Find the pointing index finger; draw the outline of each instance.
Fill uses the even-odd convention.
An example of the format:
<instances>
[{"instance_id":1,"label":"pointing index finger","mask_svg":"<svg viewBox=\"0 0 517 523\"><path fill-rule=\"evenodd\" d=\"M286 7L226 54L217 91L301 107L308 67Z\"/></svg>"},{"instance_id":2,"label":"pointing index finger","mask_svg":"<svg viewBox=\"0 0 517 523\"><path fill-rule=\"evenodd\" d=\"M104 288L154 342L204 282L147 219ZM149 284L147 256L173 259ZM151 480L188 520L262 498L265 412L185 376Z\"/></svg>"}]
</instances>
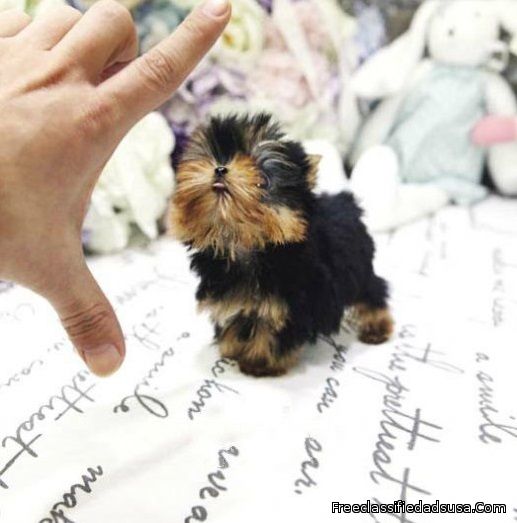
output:
<instances>
[{"instance_id":1,"label":"pointing index finger","mask_svg":"<svg viewBox=\"0 0 517 523\"><path fill-rule=\"evenodd\" d=\"M121 71L99 86L100 90L117 100L131 125L166 101L211 48L224 29L230 18L231 8L229 0L206 0L202 4L194 9L173 34L164 40L145 54L135 60Z\"/></svg>"}]
</instances>

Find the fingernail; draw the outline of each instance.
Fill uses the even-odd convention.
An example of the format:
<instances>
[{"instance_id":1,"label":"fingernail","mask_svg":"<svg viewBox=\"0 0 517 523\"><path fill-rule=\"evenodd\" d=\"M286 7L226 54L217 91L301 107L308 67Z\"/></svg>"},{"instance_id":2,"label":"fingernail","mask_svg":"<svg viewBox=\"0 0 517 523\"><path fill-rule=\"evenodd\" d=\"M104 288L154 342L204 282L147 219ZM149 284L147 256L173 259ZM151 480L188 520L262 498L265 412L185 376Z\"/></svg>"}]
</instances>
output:
<instances>
[{"instance_id":1,"label":"fingernail","mask_svg":"<svg viewBox=\"0 0 517 523\"><path fill-rule=\"evenodd\" d=\"M98 376L104 377L112 374L118 370L122 363L123 358L115 346L111 345L104 345L94 349L83 352L84 360L91 371Z\"/></svg>"},{"instance_id":2,"label":"fingernail","mask_svg":"<svg viewBox=\"0 0 517 523\"><path fill-rule=\"evenodd\" d=\"M206 0L202 7L203 11L210 16L215 17L220 17L228 12L229 4L229 0Z\"/></svg>"}]
</instances>

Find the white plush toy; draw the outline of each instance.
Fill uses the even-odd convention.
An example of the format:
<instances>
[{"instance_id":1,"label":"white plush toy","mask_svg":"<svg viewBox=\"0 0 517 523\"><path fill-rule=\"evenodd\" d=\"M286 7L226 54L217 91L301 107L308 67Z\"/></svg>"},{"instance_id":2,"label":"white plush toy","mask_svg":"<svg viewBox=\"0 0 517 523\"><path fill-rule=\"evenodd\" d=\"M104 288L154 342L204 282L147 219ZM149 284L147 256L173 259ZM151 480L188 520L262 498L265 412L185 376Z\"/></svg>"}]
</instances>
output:
<instances>
[{"instance_id":1,"label":"white plush toy","mask_svg":"<svg viewBox=\"0 0 517 523\"><path fill-rule=\"evenodd\" d=\"M485 161L497 189L505 195L517 195L517 143L497 144L485 150L472 142L471 133L476 123L487 114L502 116L517 115L517 101L510 86L500 74L507 64L509 48L500 38L502 29L515 37L517 33L517 0L426 0L419 8L408 31L365 63L352 78L352 87L358 97L373 100L382 99L362 129L351 158L355 166L350 183L365 209L367 221L372 230L388 230L431 213L452 201L462 204L472 204L484 197L487 190L480 184Z\"/></svg>"},{"instance_id":2,"label":"white plush toy","mask_svg":"<svg viewBox=\"0 0 517 523\"><path fill-rule=\"evenodd\" d=\"M170 157L175 145L174 136L165 118L157 112L147 115L131 129L119 145L105 167L93 192L83 231L83 243L91 251L104 254L119 251L127 246L134 232L139 232L149 239L158 237L158 221L167 208L168 200L173 188L174 173L171 166Z\"/></svg>"}]
</instances>

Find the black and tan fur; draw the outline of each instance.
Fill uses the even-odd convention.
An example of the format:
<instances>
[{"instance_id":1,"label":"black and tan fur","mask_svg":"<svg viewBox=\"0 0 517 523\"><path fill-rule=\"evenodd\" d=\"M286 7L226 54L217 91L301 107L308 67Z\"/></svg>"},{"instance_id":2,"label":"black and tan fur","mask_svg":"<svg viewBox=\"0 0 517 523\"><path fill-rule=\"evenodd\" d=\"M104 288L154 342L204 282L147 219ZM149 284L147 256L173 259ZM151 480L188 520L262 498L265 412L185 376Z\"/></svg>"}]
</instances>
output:
<instances>
[{"instance_id":1,"label":"black and tan fur","mask_svg":"<svg viewBox=\"0 0 517 523\"><path fill-rule=\"evenodd\" d=\"M242 371L257 376L283 375L297 360L302 344L316 340L318 334L328 335L338 331L345 309L351 311L361 341L380 344L389 338L393 325L387 306L387 287L385 281L375 275L372 264L374 249L373 243L360 219L361 213L350 194L315 196L312 190L315 182L318 159L307 155L299 143L286 139L269 115L261 114L253 117L214 118L193 136L178 167L177 182L169 216L172 232L193 250L192 267L201 278L197 294L200 307L209 311L215 324L215 334L222 356L237 360Z\"/></svg>"}]
</instances>

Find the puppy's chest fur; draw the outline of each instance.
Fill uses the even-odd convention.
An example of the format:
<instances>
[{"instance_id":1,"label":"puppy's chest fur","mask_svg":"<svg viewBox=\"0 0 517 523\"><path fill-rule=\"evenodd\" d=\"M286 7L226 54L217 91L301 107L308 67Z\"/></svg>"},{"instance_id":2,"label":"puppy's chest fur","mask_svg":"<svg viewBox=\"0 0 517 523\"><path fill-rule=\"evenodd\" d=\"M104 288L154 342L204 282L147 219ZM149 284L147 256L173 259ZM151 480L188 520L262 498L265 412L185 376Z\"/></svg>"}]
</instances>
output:
<instances>
[{"instance_id":1,"label":"puppy's chest fur","mask_svg":"<svg viewBox=\"0 0 517 523\"><path fill-rule=\"evenodd\" d=\"M235 261L212 259L209 263L203 254L194 255L192 265L201 277L201 281L197 295L199 302L199 308L209 312L214 322L221 327L225 327L238 317L247 318L255 322L259 321L268 323L275 330L281 330L285 325L289 316L289 306L286 300L280 296L276 282L277 274L272 267L265 263L261 256L256 254L249 254L238 257Z\"/></svg>"}]
</instances>

